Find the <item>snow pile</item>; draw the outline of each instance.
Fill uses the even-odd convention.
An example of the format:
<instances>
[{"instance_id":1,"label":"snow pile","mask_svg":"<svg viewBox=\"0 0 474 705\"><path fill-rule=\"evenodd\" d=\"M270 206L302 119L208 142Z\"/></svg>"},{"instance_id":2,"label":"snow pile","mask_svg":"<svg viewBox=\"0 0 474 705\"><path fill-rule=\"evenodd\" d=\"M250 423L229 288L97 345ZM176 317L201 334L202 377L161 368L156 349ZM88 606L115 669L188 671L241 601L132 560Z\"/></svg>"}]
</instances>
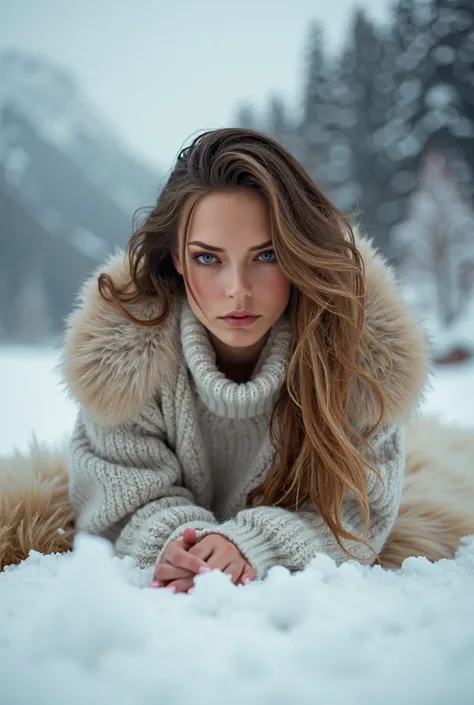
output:
<instances>
[{"instance_id":1,"label":"snow pile","mask_svg":"<svg viewBox=\"0 0 474 705\"><path fill-rule=\"evenodd\" d=\"M166 590L148 588L152 571L138 569L131 559L114 559L108 542L79 535L74 553L60 556L31 555L27 561L0 574L0 702L6 705L46 704L51 705L105 703L142 705L175 704L237 705L345 703L370 705L472 703L474 687L474 537L465 540L455 559L432 564L424 559L408 559L398 573L348 563L338 568L329 558L320 555L304 572L292 575L283 568L272 568L266 581L237 587L218 571L197 578L194 593L175 595Z\"/></svg>"}]
</instances>

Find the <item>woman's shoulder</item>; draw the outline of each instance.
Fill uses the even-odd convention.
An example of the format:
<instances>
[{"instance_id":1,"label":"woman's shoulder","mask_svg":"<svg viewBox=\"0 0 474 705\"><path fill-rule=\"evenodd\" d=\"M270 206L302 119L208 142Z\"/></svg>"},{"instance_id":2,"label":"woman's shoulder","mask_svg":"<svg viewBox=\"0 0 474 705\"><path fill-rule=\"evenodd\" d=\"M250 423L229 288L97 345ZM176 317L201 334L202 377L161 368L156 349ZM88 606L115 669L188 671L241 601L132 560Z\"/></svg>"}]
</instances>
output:
<instances>
[{"instance_id":1,"label":"woman's shoulder","mask_svg":"<svg viewBox=\"0 0 474 705\"><path fill-rule=\"evenodd\" d=\"M109 275L117 287L130 281L128 259L123 251L117 251L82 284L74 309L66 321L66 327L59 368L59 373L69 395L97 421L108 425L120 423L133 417L161 387L172 379L180 355L179 312L181 301L177 299L172 302L169 314L162 323L151 326L143 326L132 322L116 307L101 296L98 287L98 275L103 272ZM161 314L159 298L150 298L145 301L126 307L138 320L151 320Z\"/></svg>"}]
</instances>

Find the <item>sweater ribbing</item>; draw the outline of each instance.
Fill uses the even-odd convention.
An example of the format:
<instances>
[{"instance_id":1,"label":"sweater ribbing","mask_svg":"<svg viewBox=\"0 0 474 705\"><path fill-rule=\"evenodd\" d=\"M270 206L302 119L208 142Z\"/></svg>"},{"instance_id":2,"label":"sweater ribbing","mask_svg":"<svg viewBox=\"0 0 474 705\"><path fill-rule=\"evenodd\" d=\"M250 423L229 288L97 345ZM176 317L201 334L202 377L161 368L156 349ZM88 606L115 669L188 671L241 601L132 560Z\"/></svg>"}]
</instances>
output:
<instances>
[{"instance_id":1,"label":"sweater ribbing","mask_svg":"<svg viewBox=\"0 0 474 705\"><path fill-rule=\"evenodd\" d=\"M216 366L216 356L206 330L190 309L189 305L185 301L181 314L181 342L186 363L192 375L198 396L213 414L231 419L248 419L271 411L284 382L288 361L288 356L291 339L291 329L288 321L282 318L273 326L250 380L245 383L237 383L227 378Z\"/></svg>"}]
</instances>

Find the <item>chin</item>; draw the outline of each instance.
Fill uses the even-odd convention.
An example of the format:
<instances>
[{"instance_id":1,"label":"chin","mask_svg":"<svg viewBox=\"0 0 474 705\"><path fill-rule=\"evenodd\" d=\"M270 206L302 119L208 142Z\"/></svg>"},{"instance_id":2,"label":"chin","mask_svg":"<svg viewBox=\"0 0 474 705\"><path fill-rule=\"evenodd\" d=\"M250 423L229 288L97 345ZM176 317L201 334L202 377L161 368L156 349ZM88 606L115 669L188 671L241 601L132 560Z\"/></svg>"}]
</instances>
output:
<instances>
[{"instance_id":1,"label":"chin","mask_svg":"<svg viewBox=\"0 0 474 705\"><path fill-rule=\"evenodd\" d=\"M245 328L224 331L220 328L213 331L214 335L224 344L230 347L237 348L243 348L252 346L256 344L269 333L269 328L262 330L253 330L250 328L245 329Z\"/></svg>"},{"instance_id":2,"label":"chin","mask_svg":"<svg viewBox=\"0 0 474 705\"><path fill-rule=\"evenodd\" d=\"M256 344L260 340L262 336L236 335L235 334L227 337L223 342L230 347L235 348L245 348L250 347Z\"/></svg>"}]
</instances>

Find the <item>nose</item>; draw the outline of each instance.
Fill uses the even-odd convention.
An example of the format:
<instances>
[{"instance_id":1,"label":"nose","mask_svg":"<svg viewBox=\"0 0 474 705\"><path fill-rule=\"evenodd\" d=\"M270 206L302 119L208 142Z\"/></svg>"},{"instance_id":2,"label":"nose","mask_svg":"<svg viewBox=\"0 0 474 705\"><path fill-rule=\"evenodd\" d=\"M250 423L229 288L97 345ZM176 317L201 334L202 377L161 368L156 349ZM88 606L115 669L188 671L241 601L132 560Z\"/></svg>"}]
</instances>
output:
<instances>
[{"instance_id":1,"label":"nose","mask_svg":"<svg viewBox=\"0 0 474 705\"><path fill-rule=\"evenodd\" d=\"M242 301L250 298L252 291L251 283L244 269L240 267L235 267L228 275L228 280L226 283L225 292L226 296L236 301Z\"/></svg>"}]
</instances>

